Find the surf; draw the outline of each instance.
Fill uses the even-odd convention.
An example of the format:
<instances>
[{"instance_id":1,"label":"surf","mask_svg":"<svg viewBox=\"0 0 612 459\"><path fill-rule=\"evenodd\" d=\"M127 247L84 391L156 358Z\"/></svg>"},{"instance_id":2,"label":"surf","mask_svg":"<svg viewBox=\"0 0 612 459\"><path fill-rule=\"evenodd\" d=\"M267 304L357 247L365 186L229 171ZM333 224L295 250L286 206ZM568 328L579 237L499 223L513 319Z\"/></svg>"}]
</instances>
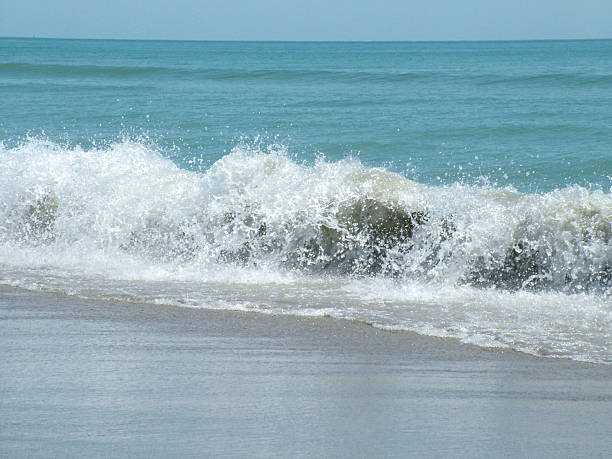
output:
<instances>
[{"instance_id":1,"label":"surf","mask_svg":"<svg viewBox=\"0 0 612 459\"><path fill-rule=\"evenodd\" d=\"M320 157L313 163L298 162L281 144L257 145L240 143L208 168L200 170L183 170L154 146L137 140L126 140L91 149L58 144L44 139L29 139L16 146L0 147L0 248L1 282L10 285L105 298L117 298L207 307L238 308L276 313L317 314L360 320L385 328L415 330L422 333L457 337L468 342L511 347L539 354L598 361L612 359L605 343L612 323L610 303L612 284L612 197L609 190L573 185L540 194L521 193L511 187L456 183L435 186L417 182L383 168L369 167L352 157L332 162ZM577 346L562 339L568 333L588 344Z\"/></svg>"}]
</instances>

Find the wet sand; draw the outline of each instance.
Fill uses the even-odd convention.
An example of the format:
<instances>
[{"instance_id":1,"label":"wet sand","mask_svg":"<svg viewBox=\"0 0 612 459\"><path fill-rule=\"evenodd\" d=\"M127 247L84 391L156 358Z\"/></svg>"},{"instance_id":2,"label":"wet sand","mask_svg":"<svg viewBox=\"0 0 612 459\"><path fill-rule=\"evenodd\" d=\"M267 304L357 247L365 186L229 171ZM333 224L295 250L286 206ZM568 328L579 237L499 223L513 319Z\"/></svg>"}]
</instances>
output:
<instances>
[{"instance_id":1,"label":"wet sand","mask_svg":"<svg viewBox=\"0 0 612 459\"><path fill-rule=\"evenodd\" d=\"M508 457L604 457L612 455L612 366L532 357L516 352L467 346L454 340L425 337L413 333L382 331L364 324L324 318L306 318L181 308L169 306L91 301L0 286L0 457L110 456L151 457L399 457L403 456Z\"/></svg>"}]
</instances>

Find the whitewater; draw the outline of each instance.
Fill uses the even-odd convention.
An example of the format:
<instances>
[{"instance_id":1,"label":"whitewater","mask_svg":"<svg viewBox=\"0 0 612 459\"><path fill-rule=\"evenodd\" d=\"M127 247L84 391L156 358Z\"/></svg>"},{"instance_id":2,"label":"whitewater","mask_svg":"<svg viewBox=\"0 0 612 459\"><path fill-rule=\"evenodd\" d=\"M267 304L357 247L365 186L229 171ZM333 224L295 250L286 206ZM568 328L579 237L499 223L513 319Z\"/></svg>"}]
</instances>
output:
<instances>
[{"instance_id":1,"label":"whitewater","mask_svg":"<svg viewBox=\"0 0 612 459\"><path fill-rule=\"evenodd\" d=\"M451 337L481 346L509 348L537 355L605 363L612 363L612 195L609 189L571 185L539 193L518 192L514 187L487 183L424 184L407 178L404 174L364 164L354 156L332 161L320 155L312 163L301 161L283 145L240 142L209 166L190 170L177 166L159 146L141 139L126 139L99 147L70 146L42 138L30 138L16 145L0 145L0 284L88 298L349 319L392 330L409 330L432 336Z\"/></svg>"}]
</instances>

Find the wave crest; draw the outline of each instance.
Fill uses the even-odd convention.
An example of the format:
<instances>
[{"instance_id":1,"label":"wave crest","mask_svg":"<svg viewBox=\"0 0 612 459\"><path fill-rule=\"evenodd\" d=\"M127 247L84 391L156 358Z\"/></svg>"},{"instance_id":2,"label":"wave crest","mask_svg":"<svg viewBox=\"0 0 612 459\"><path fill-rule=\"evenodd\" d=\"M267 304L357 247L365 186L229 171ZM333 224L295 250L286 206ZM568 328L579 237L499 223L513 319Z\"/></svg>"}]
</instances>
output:
<instances>
[{"instance_id":1,"label":"wave crest","mask_svg":"<svg viewBox=\"0 0 612 459\"><path fill-rule=\"evenodd\" d=\"M47 141L31 140L13 149L1 148L0 214L3 222L0 242L7 251L38 247L48 263L65 252L73 252L72 263L88 264L88 253L103 251L108 257L133 256L146 261L203 270L215 265L237 264L272 269L310 271L355 276L384 276L439 283L460 283L506 289L549 289L568 292L595 291L610 295L612 274L612 198L610 193L573 186L541 195L519 194L515 190L459 185L430 187L382 169L368 168L352 158L333 163L320 160L310 167L291 160L279 145L264 151L242 145L201 173L182 170L155 150L137 142L122 142L105 149L65 148Z\"/></svg>"}]
</instances>

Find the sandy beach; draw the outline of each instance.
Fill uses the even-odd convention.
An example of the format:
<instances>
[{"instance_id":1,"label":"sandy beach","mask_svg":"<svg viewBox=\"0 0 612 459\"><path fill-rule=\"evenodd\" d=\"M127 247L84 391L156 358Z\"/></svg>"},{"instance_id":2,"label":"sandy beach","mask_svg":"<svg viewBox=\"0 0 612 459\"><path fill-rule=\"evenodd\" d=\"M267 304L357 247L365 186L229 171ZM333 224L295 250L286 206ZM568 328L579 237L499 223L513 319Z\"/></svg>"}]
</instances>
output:
<instances>
[{"instance_id":1,"label":"sandy beach","mask_svg":"<svg viewBox=\"0 0 612 459\"><path fill-rule=\"evenodd\" d=\"M398 457L402 456L509 457L605 457L612 453L612 366L534 357L515 352L481 348L405 332L386 332L361 323L322 318L307 318L181 308L161 305L102 302L0 287L0 456L5 457L126 457Z\"/></svg>"}]
</instances>

